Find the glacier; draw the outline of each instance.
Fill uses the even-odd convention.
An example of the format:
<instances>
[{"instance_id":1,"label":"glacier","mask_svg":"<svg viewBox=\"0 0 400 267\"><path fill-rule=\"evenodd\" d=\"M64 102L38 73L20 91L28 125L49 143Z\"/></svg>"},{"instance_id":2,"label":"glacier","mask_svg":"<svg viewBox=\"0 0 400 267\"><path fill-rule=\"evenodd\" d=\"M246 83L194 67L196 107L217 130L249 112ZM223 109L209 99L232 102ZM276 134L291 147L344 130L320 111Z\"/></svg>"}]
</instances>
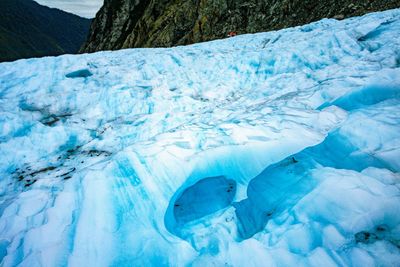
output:
<instances>
[{"instance_id":1,"label":"glacier","mask_svg":"<svg viewBox=\"0 0 400 267\"><path fill-rule=\"evenodd\" d=\"M400 8L344 20L325 19L308 25L272 32L242 35L227 39L174 48L134 49L22 60L0 64L0 266L399 266L400 259Z\"/></svg>"}]
</instances>

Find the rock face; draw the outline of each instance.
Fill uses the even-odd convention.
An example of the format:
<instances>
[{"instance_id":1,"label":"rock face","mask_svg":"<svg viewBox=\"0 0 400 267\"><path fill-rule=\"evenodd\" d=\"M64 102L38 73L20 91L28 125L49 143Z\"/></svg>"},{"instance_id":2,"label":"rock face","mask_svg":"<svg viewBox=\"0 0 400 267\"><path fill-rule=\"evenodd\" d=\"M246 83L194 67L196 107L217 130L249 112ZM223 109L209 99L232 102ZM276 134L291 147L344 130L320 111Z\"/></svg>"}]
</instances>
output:
<instances>
[{"instance_id":1,"label":"rock face","mask_svg":"<svg viewBox=\"0 0 400 267\"><path fill-rule=\"evenodd\" d=\"M321 1L313 0L251 0L247 1L235 0L105 0L103 5L92 24L90 34L86 43L81 47L81 52L92 52L102 50L112 50L135 47L167 47L188 44L222 38L226 37L230 31L239 34L275 30L304 24L327 17L339 19L360 15L370 12L400 7L400 0L384 0L380 1L364 0L357 1L349 0L325 0Z\"/></svg>"},{"instance_id":2,"label":"rock face","mask_svg":"<svg viewBox=\"0 0 400 267\"><path fill-rule=\"evenodd\" d=\"M32 57L51 56L69 53L77 53L88 34L91 20L84 18L56 9L43 6L31 0L0 0L0 62Z\"/></svg>"}]
</instances>

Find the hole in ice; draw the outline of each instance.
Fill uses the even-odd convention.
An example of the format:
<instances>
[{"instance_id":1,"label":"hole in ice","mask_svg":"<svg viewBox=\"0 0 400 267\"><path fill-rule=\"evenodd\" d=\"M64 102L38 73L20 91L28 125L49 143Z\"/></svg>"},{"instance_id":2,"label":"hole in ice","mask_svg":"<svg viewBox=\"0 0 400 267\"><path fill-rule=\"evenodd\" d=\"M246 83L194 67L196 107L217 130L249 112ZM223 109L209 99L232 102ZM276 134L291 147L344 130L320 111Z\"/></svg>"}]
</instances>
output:
<instances>
[{"instance_id":1,"label":"hole in ice","mask_svg":"<svg viewBox=\"0 0 400 267\"><path fill-rule=\"evenodd\" d=\"M177 224L182 225L188 222L193 221L222 209L230 205L236 193L236 182L223 176L214 177L204 178L185 190L175 202L174 204L173 211Z\"/></svg>"},{"instance_id":2,"label":"hole in ice","mask_svg":"<svg viewBox=\"0 0 400 267\"><path fill-rule=\"evenodd\" d=\"M84 78L94 75L87 69L83 69L79 70L66 74L66 77L69 78Z\"/></svg>"},{"instance_id":3,"label":"hole in ice","mask_svg":"<svg viewBox=\"0 0 400 267\"><path fill-rule=\"evenodd\" d=\"M376 234L365 231L362 231L355 234L355 239L357 243L364 243L369 244L374 242L378 240L379 239Z\"/></svg>"}]
</instances>

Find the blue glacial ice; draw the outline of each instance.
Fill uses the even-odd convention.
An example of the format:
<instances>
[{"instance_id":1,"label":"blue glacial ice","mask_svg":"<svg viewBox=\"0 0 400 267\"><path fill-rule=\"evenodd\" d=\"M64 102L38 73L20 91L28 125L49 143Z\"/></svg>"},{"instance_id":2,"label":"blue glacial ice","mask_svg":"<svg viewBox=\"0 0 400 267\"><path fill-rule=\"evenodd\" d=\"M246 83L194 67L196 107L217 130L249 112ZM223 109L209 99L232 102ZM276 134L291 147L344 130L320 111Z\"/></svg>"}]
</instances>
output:
<instances>
[{"instance_id":1,"label":"blue glacial ice","mask_svg":"<svg viewBox=\"0 0 400 267\"><path fill-rule=\"evenodd\" d=\"M340 21L326 19L304 26L273 32L253 34L189 46L164 49L132 49L110 52L21 60L0 65L0 266L399 266L400 255L400 9Z\"/></svg>"}]
</instances>

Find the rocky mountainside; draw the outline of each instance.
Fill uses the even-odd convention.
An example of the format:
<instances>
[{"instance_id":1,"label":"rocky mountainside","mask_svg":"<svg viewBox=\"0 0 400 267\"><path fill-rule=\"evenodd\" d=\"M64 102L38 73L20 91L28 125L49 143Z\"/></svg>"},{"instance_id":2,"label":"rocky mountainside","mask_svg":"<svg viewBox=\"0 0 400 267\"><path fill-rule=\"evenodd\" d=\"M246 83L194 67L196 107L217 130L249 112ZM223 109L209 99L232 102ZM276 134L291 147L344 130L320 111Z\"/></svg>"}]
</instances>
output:
<instances>
[{"instance_id":1,"label":"rocky mountainside","mask_svg":"<svg viewBox=\"0 0 400 267\"><path fill-rule=\"evenodd\" d=\"M31 0L0 0L0 61L10 61L23 58L58 55L68 53L77 53L88 34L91 20L84 18L56 9L43 6Z\"/></svg>"},{"instance_id":2,"label":"rocky mountainside","mask_svg":"<svg viewBox=\"0 0 400 267\"><path fill-rule=\"evenodd\" d=\"M239 34L273 30L305 24L314 21L327 17L340 19L364 14L370 12L400 7L400 0L383 0L379 1L365 0L356 1L350 0L252 0L245 1L235 0L105 0L103 5L92 24L88 40L81 49L81 52L92 52L102 50L113 50L134 47L165 47L188 44L226 37L230 31Z\"/></svg>"}]
</instances>

